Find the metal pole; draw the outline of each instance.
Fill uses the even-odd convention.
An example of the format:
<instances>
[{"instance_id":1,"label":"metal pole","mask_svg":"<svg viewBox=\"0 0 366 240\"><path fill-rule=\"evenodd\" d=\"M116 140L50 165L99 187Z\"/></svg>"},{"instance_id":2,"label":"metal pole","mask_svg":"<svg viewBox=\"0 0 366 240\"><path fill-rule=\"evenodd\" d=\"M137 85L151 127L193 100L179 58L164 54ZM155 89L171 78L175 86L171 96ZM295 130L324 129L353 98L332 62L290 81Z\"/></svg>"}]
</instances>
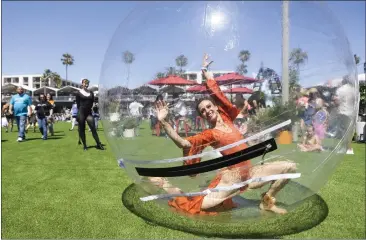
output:
<instances>
[{"instance_id":1,"label":"metal pole","mask_svg":"<svg viewBox=\"0 0 366 240\"><path fill-rule=\"evenodd\" d=\"M289 98L289 1L284 0L282 6L282 103L284 104L288 102Z\"/></svg>"}]
</instances>

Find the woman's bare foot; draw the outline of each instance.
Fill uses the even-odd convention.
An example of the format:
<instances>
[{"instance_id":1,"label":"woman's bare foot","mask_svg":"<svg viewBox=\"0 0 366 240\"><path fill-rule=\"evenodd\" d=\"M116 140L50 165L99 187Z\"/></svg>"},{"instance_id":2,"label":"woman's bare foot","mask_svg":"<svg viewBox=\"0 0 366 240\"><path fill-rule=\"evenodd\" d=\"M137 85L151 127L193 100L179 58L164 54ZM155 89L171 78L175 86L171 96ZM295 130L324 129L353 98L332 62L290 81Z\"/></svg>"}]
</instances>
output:
<instances>
[{"instance_id":1,"label":"woman's bare foot","mask_svg":"<svg viewBox=\"0 0 366 240\"><path fill-rule=\"evenodd\" d=\"M260 209L263 210L267 211L271 211L278 214L286 214L287 212L287 210L276 206L275 203L276 203L276 199L273 197L272 197L266 193L265 193L263 194L262 195L262 200L259 206Z\"/></svg>"}]
</instances>

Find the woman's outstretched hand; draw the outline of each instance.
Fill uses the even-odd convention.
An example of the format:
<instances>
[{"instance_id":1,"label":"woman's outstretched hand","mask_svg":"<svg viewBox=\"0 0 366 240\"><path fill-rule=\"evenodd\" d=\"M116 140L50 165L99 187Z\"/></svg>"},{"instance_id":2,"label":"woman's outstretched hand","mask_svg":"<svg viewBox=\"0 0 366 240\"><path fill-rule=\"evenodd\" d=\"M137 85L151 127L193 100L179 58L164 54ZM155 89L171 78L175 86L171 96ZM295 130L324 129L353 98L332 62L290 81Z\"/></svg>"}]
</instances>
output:
<instances>
[{"instance_id":1,"label":"woman's outstretched hand","mask_svg":"<svg viewBox=\"0 0 366 240\"><path fill-rule=\"evenodd\" d=\"M156 106L157 117L159 121L164 121L166 118L169 112L168 109L168 105L163 101L158 101L157 103L156 101L156 105L155 108Z\"/></svg>"},{"instance_id":2,"label":"woman's outstretched hand","mask_svg":"<svg viewBox=\"0 0 366 240\"><path fill-rule=\"evenodd\" d=\"M208 64L209 55L206 53L205 52L203 59L202 67L204 68L208 68L207 67L209 63Z\"/></svg>"},{"instance_id":3,"label":"woman's outstretched hand","mask_svg":"<svg viewBox=\"0 0 366 240\"><path fill-rule=\"evenodd\" d=\"M209 56L207 53L205 53L203 59L202 68L202 72L206 79L213 79L213 75L212 73L208 71L208 67L213 61L208 62Z\"/></svg>"}]
</instances>

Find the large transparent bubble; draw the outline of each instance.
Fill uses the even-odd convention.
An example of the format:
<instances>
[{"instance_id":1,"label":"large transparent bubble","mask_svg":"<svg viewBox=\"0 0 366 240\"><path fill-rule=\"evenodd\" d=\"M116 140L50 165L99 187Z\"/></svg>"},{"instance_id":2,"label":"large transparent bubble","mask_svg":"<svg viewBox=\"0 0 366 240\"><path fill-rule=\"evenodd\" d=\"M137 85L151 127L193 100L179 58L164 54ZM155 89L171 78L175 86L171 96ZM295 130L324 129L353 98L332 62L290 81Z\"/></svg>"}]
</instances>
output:
<instances>
[{"instance_id":1,"label":"large transparent bubble","mask_svg":"<svg viewBox=\"0 0 366 240\"><path fill-rule=\"evenodd\" d=\"M248 199L260 200L269 187L257 188L250 181L258 181L256 186L278 181L281 176L290 182L274 196L278 203L290 212L303 200L317 192L325 183L343 158L353 134L355 117L358 110L358 88L355 65L348 41L340 24L323 2L290 2L288 8L288 17L282 15L282 2L219 1L209 2L194 1L178 2L141 2L118 27L106 53L102 69L99 88L100 94L99 101L104 131L119 164L140 188L142 200L150 200L172 209L182 201L191 209L202 210L203 202L198 199L210 196L212 201L219 199L230 191L235 195L234 201L238 206L230 210L224 209L221 214L231 215L222 221L231 221L260 216L258 204L250 205ZM214 124L202 118L196 108L198 99L214 93L206 88L206 79L201 75L202 59L205 52L213 62L209 68L221 90L232 104L241 110L248 102L250 110L244 110L235 118L230 115L231 106L216 100L211 108L221 104L220 117L228 112L229 117ZM155 103L158 93L167 104L169 114L165 120L179 137L165 129L156 118ZM290 86L288 98L283 99L286 86ZM191 210L188 215L196 216L197 211ZM154 79L164 85L152 85ZM217 214L207 219L219 219ZM190 147L185 146L188 135ZM175 198L178 196L191 196L187 198ZM183 140L184 150L179 147ZM250 208L254 211L244 211Z\"/></svg>"}]
</instances>

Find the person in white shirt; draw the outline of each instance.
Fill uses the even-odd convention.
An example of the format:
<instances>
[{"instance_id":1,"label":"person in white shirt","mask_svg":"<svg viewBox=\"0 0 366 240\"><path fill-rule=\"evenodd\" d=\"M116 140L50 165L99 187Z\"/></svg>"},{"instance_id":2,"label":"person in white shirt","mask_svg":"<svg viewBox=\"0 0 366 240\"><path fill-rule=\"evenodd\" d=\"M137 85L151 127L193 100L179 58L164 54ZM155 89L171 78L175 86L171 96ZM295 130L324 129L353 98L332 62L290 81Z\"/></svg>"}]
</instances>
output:
<instances>
[{"instance_id":1,"label":"person in white shirt","mask_svg":"<svg viewBox=\"0 0 366 240\"><path fill-rule=\"evenodd\" d=\"M140 103L136 101L136 99L131 103L130 103L129 107L130 115L138 120L138 125L140 124L142 116L142 109L144 106ZM138 129L140 128L136 126L135 131L137 137L139 134Z\"/></svg>"},{"instance_id":2,"label":"person in white shirt","mask_svg":"<svg viewBox=\"0 0 366 240\"><path fill-rule=\"evenodd\" d=\"M185 121L185 118L188 112L185 102L180 99L178 94L174 93L173 95L172 110L172 114L174 117L174 123L175 121L174 129L176 130L177 126L179 129L179 121Z\"/></svg>"},{"instance_id":3,"label":"person in white shirt","mask_svg":"<svg viewBox=\"0 0 366 240\"><path fill-rule=\"evenodd\" d=\"M355 113L357 109L356 99L355 88L346 76L342 81L342 85L337 89L336 93L335 102L338 107L338 111L339 115L338 118L337 125L336 137L340 139L344 137L349 127L353 134L354 127L349 125L353 123L352 121L354 117ZM349 140L347 154L354 154L351 145L351 140Z\"/></svg>"},{"instance_id":4,"label":"person in white shirt","mask_svg":"<svg viewBox=\"0 0 366 240\"><path fill-rule=\"evenodd\" d=\"M143 114L141 114L141 110L144 106L140 103L135 100L129 105L130 114L135 117L139 117Z\"/></svg>"}]
</instances>

